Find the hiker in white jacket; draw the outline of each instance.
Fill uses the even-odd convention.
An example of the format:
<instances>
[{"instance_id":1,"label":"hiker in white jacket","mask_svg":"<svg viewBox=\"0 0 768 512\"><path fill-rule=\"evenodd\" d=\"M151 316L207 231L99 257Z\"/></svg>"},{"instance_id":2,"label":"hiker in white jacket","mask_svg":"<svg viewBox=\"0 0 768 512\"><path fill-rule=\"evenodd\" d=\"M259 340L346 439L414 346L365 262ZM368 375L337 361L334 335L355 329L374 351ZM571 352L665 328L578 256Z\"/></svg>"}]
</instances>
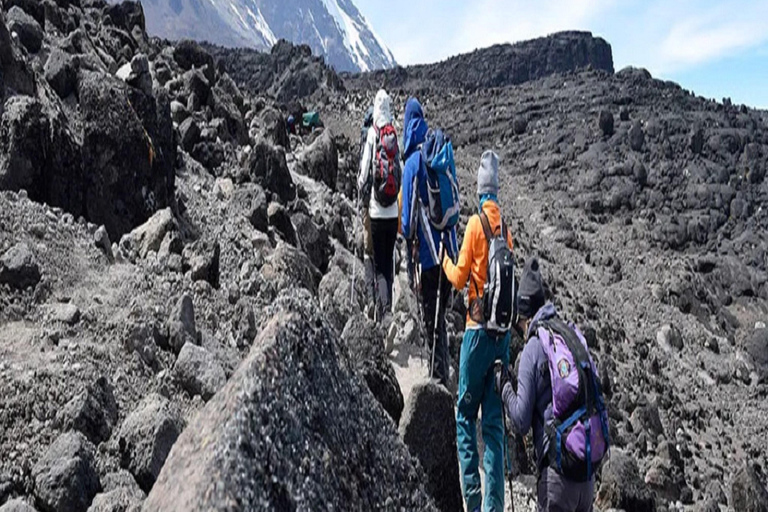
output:
<instances>
[{"instance_id":1,"label":"hiker in white jacket","mask_svg":"<svg viewBox=\"0 0 768 512\"><path fill-rule=\"evenodd\" d=\"M372 188L374 162L376 158L378 135L382 128L393 123L391 111L391 99L385 90L379 90L375 96L374 107L373 126L369 128L364 148L357 182L363 206L363 220L365 228L365 259L366 279L369 291L379 309L379 313L385 323L391 319L392 288L394 280L394 251L397 235L399 210L397 201L387 206L382 205L376 198Z\"/></svg>"}]
</instances>

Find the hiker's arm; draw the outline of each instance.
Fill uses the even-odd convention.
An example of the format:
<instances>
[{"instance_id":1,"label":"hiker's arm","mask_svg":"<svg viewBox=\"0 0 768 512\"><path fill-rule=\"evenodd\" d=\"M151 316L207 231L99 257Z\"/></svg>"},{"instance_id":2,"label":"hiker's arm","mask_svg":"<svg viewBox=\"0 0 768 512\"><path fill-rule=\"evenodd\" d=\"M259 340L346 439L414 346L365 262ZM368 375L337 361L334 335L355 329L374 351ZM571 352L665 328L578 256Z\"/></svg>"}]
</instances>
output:
<instances>
[{"instance_id":1,"label":"hiker's arm","mask_svg":"<svg viewBox=\"0 0 768 512\"><path fill-rule=\"evenodd\" d=\"M415 174L412 170L411 159L406 162L404 168L402 186L402 200L401 223L401 228L403 235L406 239L412 240L414 235L413 231L415 227L411 217L415 206L413 202L418 196L414 186L414 180ZM410 258L410 254L407 256Z\"/></svg>"},{"instance_id":2,"label":"hiker's arm","mask_svg":"<svg viewBox=\"0 0 768 512\"><path fill-rule=\"evenodd\" d=\"M515 426L519 434L525 435L531 427L536 399L536 351L538 340L534 339L529 341L524 348L520 363L519 372L517 378L517 390L515 391L511 383L507 383L503 389L502 398L508 416Z\"/></svg>"},{"instance_id":3,"label":"hiker's arm","mask_svg":"<svg viewBox=\"0 0 768 512\"><path fill-rule=\"evenodd\" d=\"M371 168L371 163L373 155L373 144L371 130L369 130L364 149L363 155L361 159L359 173L357 181L358 191L362 191L368 179Z\"/></svg>"},{"instance_id":4,"label":"hiker's arm","mask_svg":"<svg viewBox=\"0 0 768 512\"><path fill-rule=\"evenodd\" d=\"M457 290L461 290L465 287L470 274L473 257L473 252L474 240L478 228L477 223L480 222L478 216L472 216L468 222L463 242L455 265L447 255L443 260L442 265L446 276L451 283Z\"/></svg>"}]
</instances>

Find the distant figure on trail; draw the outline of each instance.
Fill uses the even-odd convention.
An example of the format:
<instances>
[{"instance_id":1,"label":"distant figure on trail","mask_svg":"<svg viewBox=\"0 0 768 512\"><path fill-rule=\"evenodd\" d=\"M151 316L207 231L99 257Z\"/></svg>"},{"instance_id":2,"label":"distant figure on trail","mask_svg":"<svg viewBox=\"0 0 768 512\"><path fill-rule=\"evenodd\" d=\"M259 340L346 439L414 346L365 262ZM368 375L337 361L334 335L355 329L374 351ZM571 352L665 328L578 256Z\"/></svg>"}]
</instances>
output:
<instances>
[{"instance_id":1,"label":"distant figure on trail","mask_svg":"<svg viewBox=\"0 0 768 512\"><path fill-rule=\"evenodd\" d=\"M421 294L427 341L430 346L434 345L434 354L429 354L434 363L433 376L448 388L450 373L450 363L445 315L450 285L441 268L439 256L444 248L452 260L458 253L456 229L454 225L441 232L435 228L428 218L429 201L427 167L426 162L429 156L425 149L433 153L436 148L436 137L430 137L431 145L424 146L427 140L428 128L420 103L414 98L409 98L405 107L403 144L405 161L403 172L401 224L403 234L408 244L408 257L409 278L414 291ZM442 298L438 308L438 296Z\"/></svg>"},{"instance_id":2,"label":"distant figure on trail","mask_svg":"<svg viewBox=\"0 0 768 512\"><path fill-rule=\"evenodd\" d=\"M524 436L532 428L539 475L537 494L538 512L591 512L593 508L594 475L609 446L608 419L596 369L585 340L578 328L561 320L553 304L545 302L544 286L537 259L532 259L526 264L520 283L518 303L518 325L528 340L523 350L517 379L510 373L506 363L496 375L496 388L501 391L507 415L519 433Z\"/></svg>"},{"instance_id":3,"label":"distant figure on trail","mask_svg":"<svg viewBox=\"0 0 768 512\"><path fill-rule=\"evenodd\" d=\"M509 360L510 330L513 326L515 297L512 250L513 246L512 236L503 220L497 197L499 188L498 156L493 151L486 151L482 156L477 175L477 193L479 197L479 210L468 221L457 263L453 263L450 258L444 257L442 263L446 276L456 289L461 290L469 283L468 294L469 299L467 323L461 347L457 412L457 444L462 476L463 492L468 511L504 511L504 452L503 447L504 429L501 398L494 390L494 363L500 359L506 367ZM482 431L484 443L485 497L481 496L481 482L476 430L477 416L482 406Z\"/></svg>"},{"instance_id":4,"label":"distant figure on trail","mask_svg":"<svg viewBox=\"0 0 768 512\"><path fill-rule=\"evenodd\" d=\"M295 119L293 115L289 115L286 121L286 125L288 134L292 134L294 135L297 133L296 128L296 124Z\"/></svg>"},{"instance_id":5,"label":"distant figure on trail","mask_svg":"<svg viewBox=\"0 0 768 512\"><path fill-rule=\"evenodd\" d=\"M375 97L373 111L373 124L368 130L360 162L360 168L357 182L359 194L363 209L363 222L365 233L365 265L366 281L374 309L374 317L387 327L391 324L392 312L392 292L394 280L394 251L398 230L398 206L397 199L400 189L401 178L400 155L391 109L391 99L385 90L379 90Z\"/></svg>"}]
</instances>

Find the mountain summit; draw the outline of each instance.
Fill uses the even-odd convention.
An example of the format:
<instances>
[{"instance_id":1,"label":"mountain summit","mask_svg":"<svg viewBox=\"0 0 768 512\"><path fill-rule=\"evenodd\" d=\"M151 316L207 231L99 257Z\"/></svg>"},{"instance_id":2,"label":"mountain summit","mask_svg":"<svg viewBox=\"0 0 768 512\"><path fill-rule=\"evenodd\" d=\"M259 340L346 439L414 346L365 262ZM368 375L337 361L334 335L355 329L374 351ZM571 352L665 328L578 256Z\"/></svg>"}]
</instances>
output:
<instances>
[{"instance_id":1,"label":"mountain summit","mask_svg":"<svg viewBox=\"0 0 768 512\"><path fill-rule=\"evenodd\" d=\"M141 0L145 13L148 33L174 40L188 38L231 47L246 47L268 51L277 40L282 39L309 45L315 54L324 56L327 62L339 71L368 71L396 66L396 62L392 54L351 0Z\"/></svg>"}]
</instances>

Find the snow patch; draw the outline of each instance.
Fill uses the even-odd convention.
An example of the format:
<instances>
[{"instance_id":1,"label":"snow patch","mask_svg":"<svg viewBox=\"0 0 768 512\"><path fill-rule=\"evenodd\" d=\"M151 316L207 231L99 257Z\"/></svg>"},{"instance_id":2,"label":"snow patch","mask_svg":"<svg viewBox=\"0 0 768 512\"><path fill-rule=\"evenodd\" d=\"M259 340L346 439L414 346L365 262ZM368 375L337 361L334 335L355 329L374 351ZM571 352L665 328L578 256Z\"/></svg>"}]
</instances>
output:
<instances>
[{"instance_id":1,"label":"snow patch","mask_svg":"<svg viewBox=\"0 0 768 512\"><path fill-rule=\"evenodd\" d=\"M350 52L353 59L361 71L365 72L371 70L366 57L370 57L370 53L363 42L360 36L360 28L356 22L339 6L336 0L323 0L326 9L334 19L337 26L343 37L345 46Z\"/></svg>"}]
</instances>

